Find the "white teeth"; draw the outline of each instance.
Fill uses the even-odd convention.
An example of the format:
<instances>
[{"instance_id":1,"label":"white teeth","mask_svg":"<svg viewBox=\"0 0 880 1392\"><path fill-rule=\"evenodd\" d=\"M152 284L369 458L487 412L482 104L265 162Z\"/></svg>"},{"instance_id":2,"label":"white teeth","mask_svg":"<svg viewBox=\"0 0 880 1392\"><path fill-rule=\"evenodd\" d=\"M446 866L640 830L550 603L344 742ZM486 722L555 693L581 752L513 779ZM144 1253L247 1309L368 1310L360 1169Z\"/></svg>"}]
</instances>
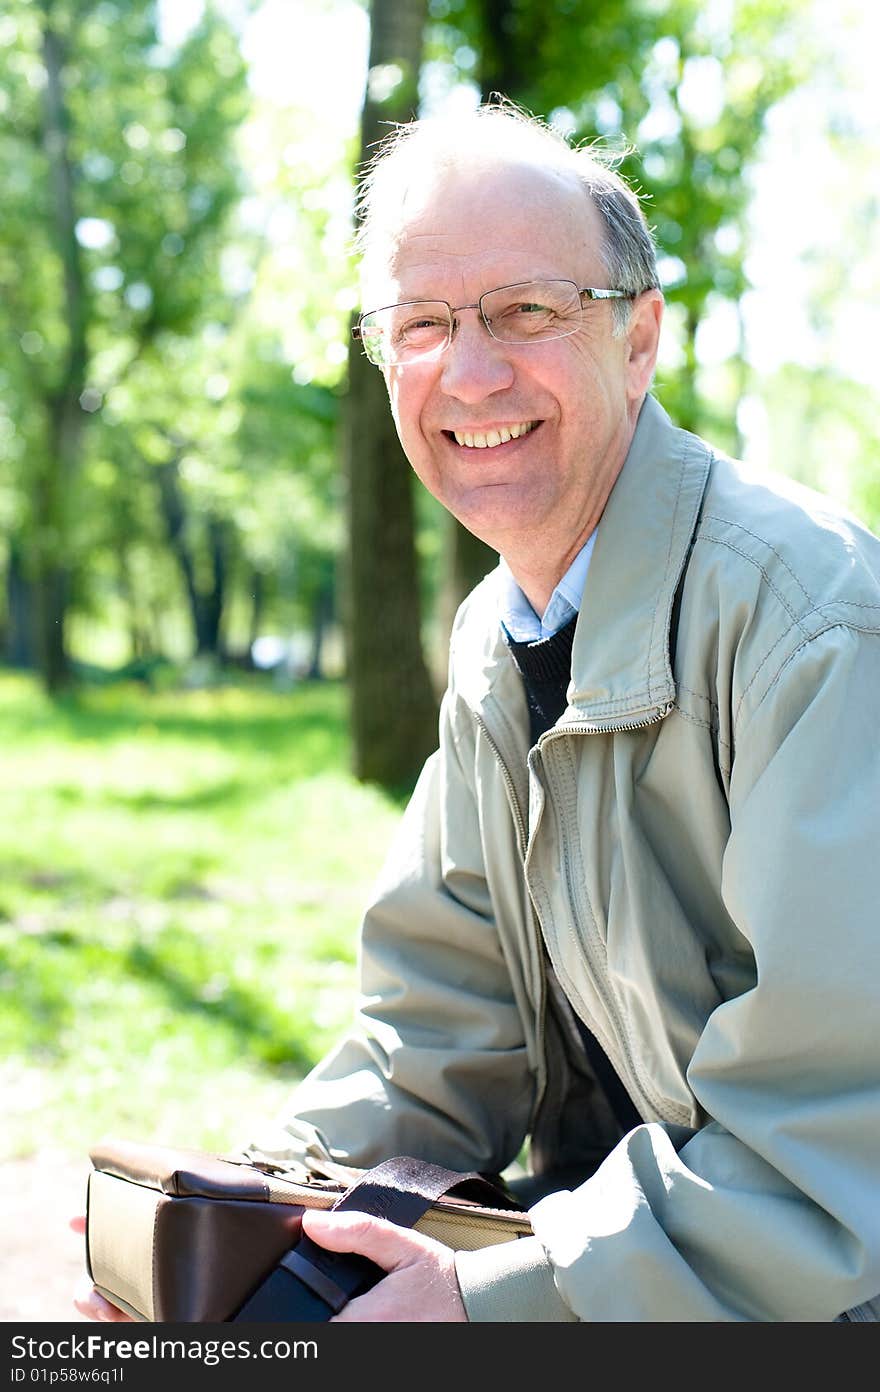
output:
<instances>
[{"instance_id":1,"label":"white teeth","mask_svg":"<svg viewBox=\"0 0 880 1392\"><path fill-rule=\"evenodd\" d=\"M480 432L453 432L456 443L471 448L490 448L520 437L526 434L534 428L537 422L525 422L505 427L484 433Z\"/></svg>"}]
</instances>

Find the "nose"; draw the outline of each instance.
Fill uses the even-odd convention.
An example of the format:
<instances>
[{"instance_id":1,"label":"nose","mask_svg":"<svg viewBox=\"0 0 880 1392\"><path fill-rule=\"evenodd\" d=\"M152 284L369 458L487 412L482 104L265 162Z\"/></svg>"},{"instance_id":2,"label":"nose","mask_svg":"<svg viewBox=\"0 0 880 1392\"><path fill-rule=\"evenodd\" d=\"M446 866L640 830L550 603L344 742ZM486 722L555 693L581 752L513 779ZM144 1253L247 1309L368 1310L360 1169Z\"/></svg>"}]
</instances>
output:
<instances>
[{"instance_id":1,"label":"nose","mask_svg":"<svg viewBox=\"0 0 880 1392\"><path fill-rule=\"evenodd\" d=\"M510 388L514 379L514 368L506 345L491 337L475 305L455 312L456 327L451 342L442 357L441 387L445 393L468 404L476 404L495 392Z\"/></svg>"}]
</instances>

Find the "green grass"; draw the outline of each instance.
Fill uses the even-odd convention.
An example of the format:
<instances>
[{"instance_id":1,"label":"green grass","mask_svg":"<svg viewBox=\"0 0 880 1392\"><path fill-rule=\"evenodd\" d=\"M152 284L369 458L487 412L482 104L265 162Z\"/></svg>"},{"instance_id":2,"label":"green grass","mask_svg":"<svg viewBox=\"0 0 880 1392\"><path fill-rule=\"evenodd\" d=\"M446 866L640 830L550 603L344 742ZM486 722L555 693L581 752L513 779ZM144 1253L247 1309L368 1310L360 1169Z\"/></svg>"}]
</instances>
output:
<instances>
[{"instance_id":1,"label":"green grass","mask_svg":"<svg viewBox=\"0 0 880 1392\"><path fill-rule=\"evenodd\" d=\"M91 688L61 702L49 702L30 679L0 673L0 1106L0 1158L26 1154L47 1145L83 1152L104 1133L222 1148L237 1143L259 1119L274 1112L290 1087L339 1035L350 1015L355 989L356 934L362 906L400 817L401 803L349 776L344 687L323 682L282 693L258 684L152 694L134 686Z\"/></svg>"}]
</instances>

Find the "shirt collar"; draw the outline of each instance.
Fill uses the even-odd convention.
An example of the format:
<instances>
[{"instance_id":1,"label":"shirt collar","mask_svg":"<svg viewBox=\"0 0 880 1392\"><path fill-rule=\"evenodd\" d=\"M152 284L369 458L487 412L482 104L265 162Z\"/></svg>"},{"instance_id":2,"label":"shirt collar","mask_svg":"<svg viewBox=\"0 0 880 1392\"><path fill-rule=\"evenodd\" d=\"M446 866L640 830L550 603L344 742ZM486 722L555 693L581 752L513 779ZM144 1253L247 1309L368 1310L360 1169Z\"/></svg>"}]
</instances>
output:
<instances>
[{"instance_id":1,"label":"shirt collar","mask_svg":"<svg viewBox=\"0 0 880 1392\"><path fill-rule=\"evenodd\" d=\"M502 581L499 599L499 608L501 623L512 640L516 642L531 642L550 637L561 629L579 610L596 535L594 530L556 586L542 617L538 616L514 578L506 562L501 557L500 568Z\"/></svg>"}]
</instances>

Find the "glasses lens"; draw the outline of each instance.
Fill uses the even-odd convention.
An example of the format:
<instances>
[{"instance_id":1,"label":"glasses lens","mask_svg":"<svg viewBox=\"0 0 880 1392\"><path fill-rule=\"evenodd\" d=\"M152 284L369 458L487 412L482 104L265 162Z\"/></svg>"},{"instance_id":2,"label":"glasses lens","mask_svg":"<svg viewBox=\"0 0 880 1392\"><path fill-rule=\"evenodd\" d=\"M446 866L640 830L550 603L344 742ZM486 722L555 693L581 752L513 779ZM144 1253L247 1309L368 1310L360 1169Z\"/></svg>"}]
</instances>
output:
<instances>
[{"instance_id":1,"label":"glasses lens","mask_svg":"<svg viewBox=\"0 0 880 1392\"><path fill-rule=\"evenodd\" d=\"M381 367L416 361L443 351L448 344L451 332L450 308L443 302L424 301L391 306L366 314L361 321L361 334L365 352L372 362Z\"/></svg>"},{"instance_id":2,"label":"glasses lens","mask_svg":"<svg viewBox=\"0 0 880 1392\"><path fill-rule=\"evenodd\" d=\"M548 280L531 282L500 288L484 294L481 300L481 308L493 336L504 342L520 344L566 336L574 332L579 326L581 305L576 284L567 280Z\"/></svg>"}]
</instances>

